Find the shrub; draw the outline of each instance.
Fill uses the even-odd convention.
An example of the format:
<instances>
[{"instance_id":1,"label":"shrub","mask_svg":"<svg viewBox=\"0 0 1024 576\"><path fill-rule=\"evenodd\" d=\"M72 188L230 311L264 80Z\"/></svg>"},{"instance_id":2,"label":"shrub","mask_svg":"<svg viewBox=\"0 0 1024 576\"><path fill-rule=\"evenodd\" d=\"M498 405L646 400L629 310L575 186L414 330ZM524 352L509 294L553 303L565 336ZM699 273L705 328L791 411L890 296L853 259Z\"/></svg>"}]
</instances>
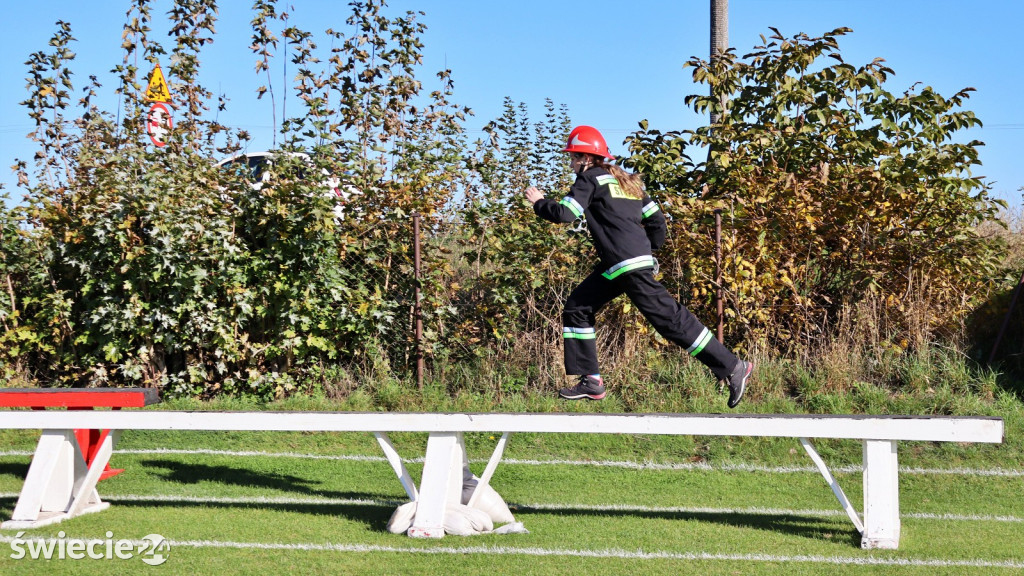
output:
<instances>
[{"instance_id":1,"label":"shrub","mask_svg":"<svg viewBox=\"0 0 1024 576\"><path fill-rule=\"evenodd\" d=\"M629 137L630 165L646 174L649 187L675 217L667 258L683 273L679 290L687 290L702 313L709 316L714 266L710 230L715 209L724 211L724 286L729 304L729 339L773 342L776 349L803 348L828 337L842 310L871 297L885 305L878 316L895 347L915 346L958 327L979 296L985 292L1000 253L994 244L976 233L979 224L992 218L1003 203L988 196L989 186L970 172L978 162L978 141L957 142L957 131L981 124L972 112L960 109L973 90L967 88L946 99L929 87L916 86L896 96L882 86L893 72L879 59L858 68L843 61L837 39L850 31L842 27L815 39L802 34L787 39L778 32L740 60L731 50L713 64L697 59L690 61L695 81L710 85L710 94L686 99L697 112L721 111L719 123L692 131L661 133L641 122L641 131ZM693 149L711 150L708 160L695 163L689 155Z\"/></svg>"}]
</instances>

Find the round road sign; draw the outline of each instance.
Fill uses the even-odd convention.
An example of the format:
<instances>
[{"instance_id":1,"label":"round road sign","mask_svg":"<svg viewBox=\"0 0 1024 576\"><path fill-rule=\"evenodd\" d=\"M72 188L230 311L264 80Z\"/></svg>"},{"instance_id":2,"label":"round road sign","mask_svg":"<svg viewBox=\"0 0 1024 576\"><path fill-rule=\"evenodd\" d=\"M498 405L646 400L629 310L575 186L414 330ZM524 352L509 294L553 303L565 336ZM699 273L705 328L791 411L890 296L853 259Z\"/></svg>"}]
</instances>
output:
<instances>
[{"instance_id":1,"label":"round road sign","mask_svg":"<svg viewBox=\"0 0 1024 576\"><path fill-rule=\"evenodd\" d=\"M146 125L147 133L155 146L162 147L166 145L169 140L173 126L173 122L171 114L169 110L165 104L157 102L152 105L147 116Z\"/></svg>"}]
</instances>

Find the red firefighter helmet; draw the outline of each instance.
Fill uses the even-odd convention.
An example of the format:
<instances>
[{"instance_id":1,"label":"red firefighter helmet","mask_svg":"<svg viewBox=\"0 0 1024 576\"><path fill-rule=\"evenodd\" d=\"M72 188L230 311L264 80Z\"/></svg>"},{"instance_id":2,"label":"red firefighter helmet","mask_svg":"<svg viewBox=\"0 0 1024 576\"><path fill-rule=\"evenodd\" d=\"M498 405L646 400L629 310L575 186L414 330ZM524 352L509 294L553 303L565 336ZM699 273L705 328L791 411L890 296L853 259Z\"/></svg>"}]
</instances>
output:
<instances>
[{"instance_id":1,"label":"red firefighter helmet","mask_svg":"<svg viewBox=\"0 0 1024 576\"><path fill-rule=\"evenodd\" d=\"M615 158L611 154L604 138L598 130L590 126L581 125L573 129L569 136L567 144L562 152L570 152L591 154L604 157L610 160Z\"/></svg>"}]
</instances>

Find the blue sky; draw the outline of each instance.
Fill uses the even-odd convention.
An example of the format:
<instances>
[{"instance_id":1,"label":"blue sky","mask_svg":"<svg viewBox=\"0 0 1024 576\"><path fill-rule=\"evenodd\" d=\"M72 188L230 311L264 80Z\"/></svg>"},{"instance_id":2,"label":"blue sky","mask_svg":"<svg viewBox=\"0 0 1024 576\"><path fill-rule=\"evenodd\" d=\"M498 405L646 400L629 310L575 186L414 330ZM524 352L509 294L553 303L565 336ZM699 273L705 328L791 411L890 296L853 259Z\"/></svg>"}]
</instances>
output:
<instances>
[{"instance_id":1,"label":"blue sky","mask_svg":"<svg viewBox=\"0 0 1024 576\"><path fill-rule=\"evenodd\" d=\"M428 91L438 87L433 73L448 67L455 81L455 101L475 110L467 125L474 137L484 123L500 115L504 96L528 105L533 119L541 119L545 97L566 105L575 123L595 125L605 133L614 154L625 152L620 141L644 119L660 130L693 129L705 122L682 104L685 95L706 90L694 84L682 64L692 56L708 57L709 0L613 1L519 0L515 2L456 0L390 0L389 14L422 9L421 21L426 24L424 64L418 76ZM1020 206L1024 175L1024 97L1024 52L1018 30L1024 18L1024 1L1003 0L730 0L729 42L744 55L775 27L788 37L801 31L815 36L844 25L854 32L839 41L844 60L857 66L881 56L896 73L886 87L897 94L919 81L948 97L965 86L978 89L965 106L979 116L986 126L963 133L960 139L979 139L987 144L981 150L983 165L975 171L994 182L994 196ZM101 95L101 107L116 110L110 69L121 61L121 30L129 3L120 1L47 0L40 2L0 0L4 15L0 39L0 180L17 200L21 195L8 168L16 158L30 159L36 148L23 136L33 128L25 109L17 104L25 98L26 61L30 53L44 49L59 18L70 23L74 37L76 90L94 73L110 93ZM204 49L202 82L212 91L228 93L231 102L219 121L254 135L250 150L270 148L272 125L269 101L255 99L255 89L266 82L254 72L255 57L250 51L250 0L221 1L215 42ZM292 23L317 34L330 27L342 29L350 10L345 0L290 0ZM170 0L155 0L153 27L164 47L172 46L162 17L171 5ZM280 90L280 58L273 69Z\"/></svg>"}]
</instances>

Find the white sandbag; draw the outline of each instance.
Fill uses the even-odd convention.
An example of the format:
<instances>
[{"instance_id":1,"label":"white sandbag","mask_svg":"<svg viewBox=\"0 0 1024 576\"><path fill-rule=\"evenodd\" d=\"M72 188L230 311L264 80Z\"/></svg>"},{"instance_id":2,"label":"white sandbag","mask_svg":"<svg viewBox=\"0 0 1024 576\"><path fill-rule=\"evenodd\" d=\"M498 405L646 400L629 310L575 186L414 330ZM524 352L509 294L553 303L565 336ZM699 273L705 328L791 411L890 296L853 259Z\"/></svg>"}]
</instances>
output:
<instances>
[{"instance_id":1,"label":"white sandbag","mask_svg":"<svg viewBox=\"0 0 1024 576\"><path fill-rule=\"evenodd\" d=\"M392 533L397 534L406 533L411 526L417 509L417 503L413 501L399 506L393 513L387 525L387 530Z\"/></svg>"},{"instance_id":2,"label":"white sandbag","mask_svg":"<svg viewBox=\"0 0 1024 576\"><path fill-rule=\"evenodd\" d=\"M452 504L446 507L443 527L446 534L466 536L493 531L493 523L487 513L479 509L460 504Z\"/></svg>"},{"instance_id":3,"label":"white sandbag","mask_svg":"<svg viewBox=\"0 0 1024 576\"><path fill-rule=\"evenodd\" d=\"M529 534L529 531L527 530L522 522L511 522L513 523L506 524L493 530L492 534Z\"/></svg>"},{"instance_id":4,"label":"white sandbag","mask_svg":"<svg viewBox=\"0 0 1024 576\"><path fill-rule=\"evenodd\" d=\"M467 536L493 531L494 525L488 514L483 510L459 504L450 504L446 509L442 528L446 534ZM387 525L387 531L396 534L406 533L413 524L417 508L417 501L404 503L394 511Z\"/></svg>"},{"instance_id":5,"label":"white sandbag","mask_svg":"<svg viewBox=\"0 0 1024 576\"><path fill-rule=\"evenodd\" d=\"M489 484L479 486L479 478L472 475L468 476L464 475L462 497L461 502L468 505L474 493L480 489L480 493L476 498L473 507L481 510L488 514L494 524L502 524L514 522L514 517L504 500Z\"/></svg>"},{"instance_id":6,"label":"white sandbag","mask_svg":"<svg viewBox=\"0 0 1024 576\"><path fill-rule=\"evenodd\" d=\"M481 510L488 514L494 524L504 524L516 521L514 517L504 500L488 483L477 488L480 492L475 501L473 507Z\"/></svg>"}]
</instances>

